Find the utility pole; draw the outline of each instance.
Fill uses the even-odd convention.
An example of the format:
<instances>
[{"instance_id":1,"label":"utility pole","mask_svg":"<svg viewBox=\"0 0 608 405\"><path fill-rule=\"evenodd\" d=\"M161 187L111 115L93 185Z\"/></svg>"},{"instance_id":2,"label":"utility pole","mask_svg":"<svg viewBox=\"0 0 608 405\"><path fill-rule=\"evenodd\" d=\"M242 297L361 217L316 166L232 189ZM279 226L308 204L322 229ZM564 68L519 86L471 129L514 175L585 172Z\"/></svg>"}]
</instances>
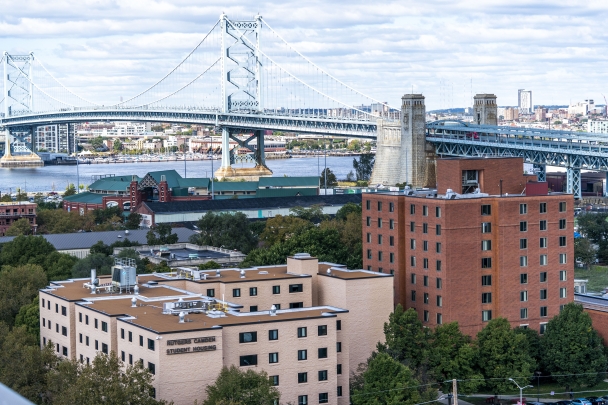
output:
<instances>
[{"instance_id":1,"label":"utility pole","mask_svg":"<svg viewBox=\"0 0 608 405\"><path fill-rule=\"evenodd\" d=\"M457 384L457 380L455 379L452 380L453 388L452 386L454 402L453 405L458 405L458 401Z\"/></svg>"}]
</instances>

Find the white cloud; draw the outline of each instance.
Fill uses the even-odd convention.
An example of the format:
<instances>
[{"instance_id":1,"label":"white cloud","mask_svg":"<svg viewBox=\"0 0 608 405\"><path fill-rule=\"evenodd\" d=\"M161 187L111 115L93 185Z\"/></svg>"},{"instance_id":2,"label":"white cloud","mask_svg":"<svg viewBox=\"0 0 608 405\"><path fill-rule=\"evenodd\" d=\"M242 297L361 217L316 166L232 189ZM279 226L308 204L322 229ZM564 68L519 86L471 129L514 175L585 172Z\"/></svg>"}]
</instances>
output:
<instances>
[{"instance_id":1,"label":"white cloud","mask_svg":"<svg viewBox=\"0 0 608 405\"><path fill-rule=\"evenodd\" d=\"M497 94L501 105L515 105L518 88L533 89L535 102L541 104L566 104L570 99L599 98L608 77L606 70L608 38L604 26L608 12L608 2L595 0L572 0L567 2L516 0L487 0L482 2L468 0L352 1L233 1L227 4L218 0L125 1L105 0L24 0L20 2L1 1L0 40L7 51L13 53L33 51L62 82L90 98L105 103L137 93L162 77L194 47L224 12L234 20L250 18L258 12L293 46L342 81L376 98L398 105L401 95L414 89L426 95L428 109L463 105L469 101L471 92L492 92ZM261 36L269 54L277 49L266 29ZM201 57L199 66L206 66L207 59Z\"/></svg>"}]
</instances>

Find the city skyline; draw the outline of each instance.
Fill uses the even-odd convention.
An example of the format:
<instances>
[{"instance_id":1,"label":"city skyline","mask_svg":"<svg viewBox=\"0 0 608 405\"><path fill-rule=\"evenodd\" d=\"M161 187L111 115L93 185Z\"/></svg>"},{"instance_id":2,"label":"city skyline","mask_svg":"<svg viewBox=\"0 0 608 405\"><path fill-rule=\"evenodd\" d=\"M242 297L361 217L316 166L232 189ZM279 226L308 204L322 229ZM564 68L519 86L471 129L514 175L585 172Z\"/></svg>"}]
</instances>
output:
<instances>
[{"instance_id":1,"label":"city skyline","mask_svg":"<svg viewBox=\"0 0 608 405\"><path fill-rule=\"evenodd\" d=\"M429 110L470 105L471 95L484 92L497 94L500 105L517 105L517 88L533 89L535 105L565 104L589 98L600 100L606 75L601 69L588 68L605 60L603 54L597 51L607 44L599 23L608 12L608 6L597 1L574 3L564 6L542 1L532 5L522 1L498 1L482 6L468 2L434 2L432 7L419 1L406 5L391 1L382 7L362 2L336 3L330 8L318 2L309 2L304 6L288 2L268 2L260 6L241 1L226 7L218 2L198 6L194 1L186 0L171 3L135 1L124 4L107 1L90 3L65 0L51 6L38 1L27 1L17 6L6 4L0 26L3 48L12 53L33 52L44 61L51 72L69 87L103 103L116 102L137 93L163 76L196 45L224 11L233 19L247 19L259 12L293 46L327 71L366 94L398 106L402 94L412 92L426 94Z\"/></svg>"}]
</instances>

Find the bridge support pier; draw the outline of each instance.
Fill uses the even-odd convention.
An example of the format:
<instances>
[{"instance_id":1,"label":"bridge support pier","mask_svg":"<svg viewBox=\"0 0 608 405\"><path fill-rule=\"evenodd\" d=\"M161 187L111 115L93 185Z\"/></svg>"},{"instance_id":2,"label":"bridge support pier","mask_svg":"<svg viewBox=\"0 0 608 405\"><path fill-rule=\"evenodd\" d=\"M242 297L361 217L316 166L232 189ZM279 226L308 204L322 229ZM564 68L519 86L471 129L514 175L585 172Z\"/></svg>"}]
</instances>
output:
<instances>
[{"instance_id":1,"label":"bridge support pier","mask_svg":"<svg viewBox=\"0 0 608 405\"><path fill-rule=\"evenodd\" d=\"M10 147L10 131L7 127L5 130L5 151L4 155L0 160L0 167L5 168L35 167L44 166L44 163L40 157L36 154L30 151L30 154L20 154L12 155Z\"/></svg>"},{"instance_id":2,"label":"bridge support pier","mask_svg":"<svg viewBox=\"0 0 608 405\"><path fill-rule=\"evenodd\" d=\"M546 165L536 164L534 164L534 168L536 169L537 177L537 181L541 182L545 182L546 180Z\"/></svg>"},{"instance_id":3,"label":"bridge support pier","mask_svg":"<svg viewBox=\"0 0 608 405\"><path fill-rule=\"evenodd\" d=\"M567 171L567 193L573 194L574 198L580 200L582 196L581 183L580 169L573 168L568 166Z\"/></svg>"},{"instance_id":4,"label":"bridge support pier","mask_svg":"<svg viewBox=\"0 0 608 405\"><path fill-rule=\"evenodd\" d=\"M608 172L605 172L605 181L603 185L603 195L604 197L608 197Z\"/></svg>"},{"instance_id":5,"label":"bridge support pier","mask_svg":"<svg viewBox=\"0 0 608 405\"><path fill-rule=\"evenodd\" d=\"M268 177L273 175L272 171L265 165L264 140L264 130L256 130L253 135L243 141L231 134L229 128L222 128L222 163L220 168L215 172L214 176L219 179L241 179L253 181L257 181L260 177ZM238 162L256 163L254 168L235 168L231 165ZM248 149L253 153L246 155L237 155L238 147L243 147ZM236 141L239 146L234 150L230 151L230 139ZM248 143L255 138L258 146L256 150Z\"/></svg>"}]
</instances>

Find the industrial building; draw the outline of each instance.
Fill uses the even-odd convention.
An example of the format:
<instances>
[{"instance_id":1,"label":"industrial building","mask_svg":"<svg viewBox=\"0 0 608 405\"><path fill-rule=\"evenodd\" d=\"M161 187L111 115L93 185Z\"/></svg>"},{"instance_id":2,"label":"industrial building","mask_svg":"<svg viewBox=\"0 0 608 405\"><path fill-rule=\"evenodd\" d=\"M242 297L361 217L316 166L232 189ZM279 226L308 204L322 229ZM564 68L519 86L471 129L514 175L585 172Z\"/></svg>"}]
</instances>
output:
<instances>
[{"instance_id":1,"label":"industrial building","mask_svg":"<svg viewBox=\"0 0 608 405\"><path fill-rule=\"evenodd\" d=\"M39 293L41 346L51 342L60 356L89 363L99 353L115 352L126 365L140 363L154 375L155 397L185 405L204 400L205 386L213 383L223 366L235 365L243 370L265 371L280 391L282 402L298 404L349 404L349 375L371 355L379 341L384 341L383 326L393 309L392 294L393 276L362 270L347 270L344 266L320 262L307 254L298 254L287 259L286 265L252 268L203 271L181 268L171 273L137 274L132 262L120 261L112 268L112 277L98 277L92 271L91 278L53 282Z\"/></svg>"},{"instance_id":2,"label":"industrial building","mask_svg":"<svg viewBox=\"0 0 608 405\"><path fill-rule=\"evenodd\" d=\"M406 308L415 308L424 324L430 326L457 321L463 333L474 335L490 320L497 317L506 317L513 326L529 327L543 333L550 318L559 313L561 306L573 300L574 202L572 194L548 193L547 182L536 182L536 176L524 176L522 158L475 158L469 159L438 159L437 164L438 189L410 190L363 195L363 265L370 271L395 274L395 304L400 303Z\"/></svg>"}]
</instances>

